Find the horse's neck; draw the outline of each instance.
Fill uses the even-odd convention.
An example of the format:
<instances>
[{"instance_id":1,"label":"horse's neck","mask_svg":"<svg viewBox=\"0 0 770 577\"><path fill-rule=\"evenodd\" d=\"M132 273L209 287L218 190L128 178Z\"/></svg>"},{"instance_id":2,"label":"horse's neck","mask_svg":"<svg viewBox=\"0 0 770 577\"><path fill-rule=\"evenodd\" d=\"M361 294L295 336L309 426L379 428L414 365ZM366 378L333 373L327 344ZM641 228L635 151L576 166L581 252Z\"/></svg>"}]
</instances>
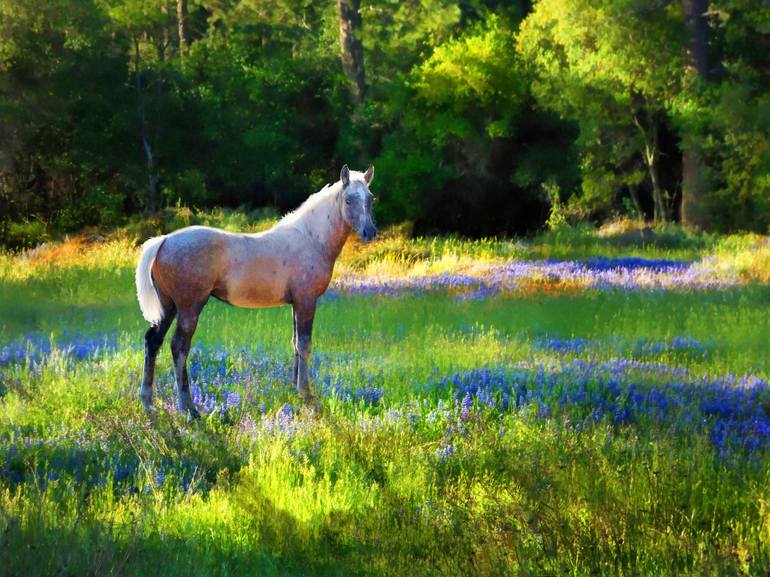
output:
<instances>
[{"instance_id":1,"label":"horse's neck","mask_svg":"<svg viewBox=\"0 0 770 577\"><path fill-rule=\"evenodd\" d=\"M331 194L326 200L317 207L315 211L304 215L304 225L309 234L311 242L317 242L332 264L336 261L349 235L351 228L344 220L341 213L338 196L339 193Z\"/></svg>"}]
</instances>

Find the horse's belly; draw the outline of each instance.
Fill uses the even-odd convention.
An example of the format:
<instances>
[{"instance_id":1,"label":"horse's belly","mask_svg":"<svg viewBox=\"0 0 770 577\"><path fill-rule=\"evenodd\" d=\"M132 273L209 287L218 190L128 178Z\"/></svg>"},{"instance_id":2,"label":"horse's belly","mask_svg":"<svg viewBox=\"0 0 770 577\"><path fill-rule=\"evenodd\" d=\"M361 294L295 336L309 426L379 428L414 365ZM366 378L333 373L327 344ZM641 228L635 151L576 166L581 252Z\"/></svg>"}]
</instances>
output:
<instances>
[{"instance_id":1,"label":"horse's belly","mask_svg":"<svg viewBox=\"0 0 770 577\"><path fill-rule=\"evenodd\" d=\"M248 286L235 291L228 291L226 301L235 306L249 308L256 308L277 306L287 304L286 293L278 287Z\"/></svg>"},{"instance_id":2,"label":"horse's belly","mask_svg":"<svg viewBox=\"0 0 770 577\"><path fill-rule=\"evenodd\" d=\"M246 308L263 308L279 306L288 304L285 300L272 298L257 298L255 299L242 299L228 300L229 304L239 307Z\"/></svg>"},{"instance_id":3,"label":"horse's belly","mask_svg":"<svg viewBox=\"0 0 770 577\"><path fill-rule=\"evenodd\" d=\"M271 266L259 267L260 274L248 273L230 277L224 284L226 295L224 300L235 306L250 308L255 308L276 306L287 304L287 292L288 278L284 271Z\"/></svg>"}]
</instances>

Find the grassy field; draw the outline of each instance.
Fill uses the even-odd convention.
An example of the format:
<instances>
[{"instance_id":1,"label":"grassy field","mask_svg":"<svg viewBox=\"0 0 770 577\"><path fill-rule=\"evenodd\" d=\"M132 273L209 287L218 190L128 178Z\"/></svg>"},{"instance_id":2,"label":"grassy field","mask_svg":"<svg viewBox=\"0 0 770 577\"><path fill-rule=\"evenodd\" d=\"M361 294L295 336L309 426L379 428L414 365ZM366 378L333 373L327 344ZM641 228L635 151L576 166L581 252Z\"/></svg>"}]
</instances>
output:
<instances>
[{"instance_id":1,"label":"grassy field","mask_svg":"<svg viewBox=\"0 0 770 577\"><path fill-rule=\"evenodd\" d=\"M77 238L20 255L0 254L0 575L765 575L770 569L770 245L765 238L747 235L724 238L657 230L652 238L614 231L566 230L526 242L410 239L394 229L373 245L346 247L332 288L320 305L315 325L312 382L322 394L323 417L304 412L289 383L291 309L243 310L212 301L203 312L190 362L194 394L209 416L192 423L174 413L171 364L167 345L159 356L157 412L145 415L136 396L141 374L143 322L133 293L136 231L128 230L102 243ZM223 214L213 224L256 230L264 225ZM163 224L142 223L153 232Z\"/></svg>"}]
</instances>

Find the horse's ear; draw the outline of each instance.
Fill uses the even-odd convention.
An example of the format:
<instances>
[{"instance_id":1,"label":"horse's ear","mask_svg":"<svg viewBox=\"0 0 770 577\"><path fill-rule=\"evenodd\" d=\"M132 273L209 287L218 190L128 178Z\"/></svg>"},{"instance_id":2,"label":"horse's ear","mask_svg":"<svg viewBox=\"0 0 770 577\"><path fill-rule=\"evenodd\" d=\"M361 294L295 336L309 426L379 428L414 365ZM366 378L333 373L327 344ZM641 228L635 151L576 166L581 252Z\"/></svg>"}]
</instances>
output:
<instances>
[{"instance_id":1,"label":"horse's ear","mask_svg":"<svg viewBox=\"0 0 770 577\"><path fill-rule=\"evenodd\" d=\"M374 173L374 169L373 165L370 164L368 168L364 174L364 179L368 186L371 182L373 178Z\"/></svg>"},{"instance_id":2,"label":"horse's ear","mask_svg":"<svg viewBox=\"0 0 770 577\"><path fill-rule=\"evenodd\" d=\"M347 187L349 185L350 179L350 172L347 164L344 164L341 170L340 176L340 180L343 182L343 187Z\"/></svg>"}]
</instances>

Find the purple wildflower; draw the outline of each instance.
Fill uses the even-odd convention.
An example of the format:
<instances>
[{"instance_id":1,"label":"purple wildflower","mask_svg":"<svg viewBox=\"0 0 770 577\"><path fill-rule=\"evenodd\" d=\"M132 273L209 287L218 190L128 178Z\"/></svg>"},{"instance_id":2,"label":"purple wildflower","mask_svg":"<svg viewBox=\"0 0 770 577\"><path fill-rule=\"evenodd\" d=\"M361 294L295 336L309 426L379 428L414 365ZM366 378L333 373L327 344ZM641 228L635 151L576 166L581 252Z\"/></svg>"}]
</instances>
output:
<instances>
[{"instance_id":1,"label":"purple wildflower","mask_svg":"<svg viewBox=\"0 0 770 577\"><path fill-rule=\"evenodd\" d=\"M453 456L454 452L454 447L452 444L448 444L444 441L442 441L441 446L437 450L435 454L441 464L445 463L449 459Z\"/></svg>"},{"instance_id":2,"label":"purple wildflower","mask_svg":"<svg viewBox=\"0 0 770 577\"><path fill-rule=\"evenodd\" d=\"M471 393L466 393L465 397L462 400L461 404L461 408L460 419L464 421L468 420L471 409L473 405L473 399L470 394Z\"/></svg>"}]
</instances>

